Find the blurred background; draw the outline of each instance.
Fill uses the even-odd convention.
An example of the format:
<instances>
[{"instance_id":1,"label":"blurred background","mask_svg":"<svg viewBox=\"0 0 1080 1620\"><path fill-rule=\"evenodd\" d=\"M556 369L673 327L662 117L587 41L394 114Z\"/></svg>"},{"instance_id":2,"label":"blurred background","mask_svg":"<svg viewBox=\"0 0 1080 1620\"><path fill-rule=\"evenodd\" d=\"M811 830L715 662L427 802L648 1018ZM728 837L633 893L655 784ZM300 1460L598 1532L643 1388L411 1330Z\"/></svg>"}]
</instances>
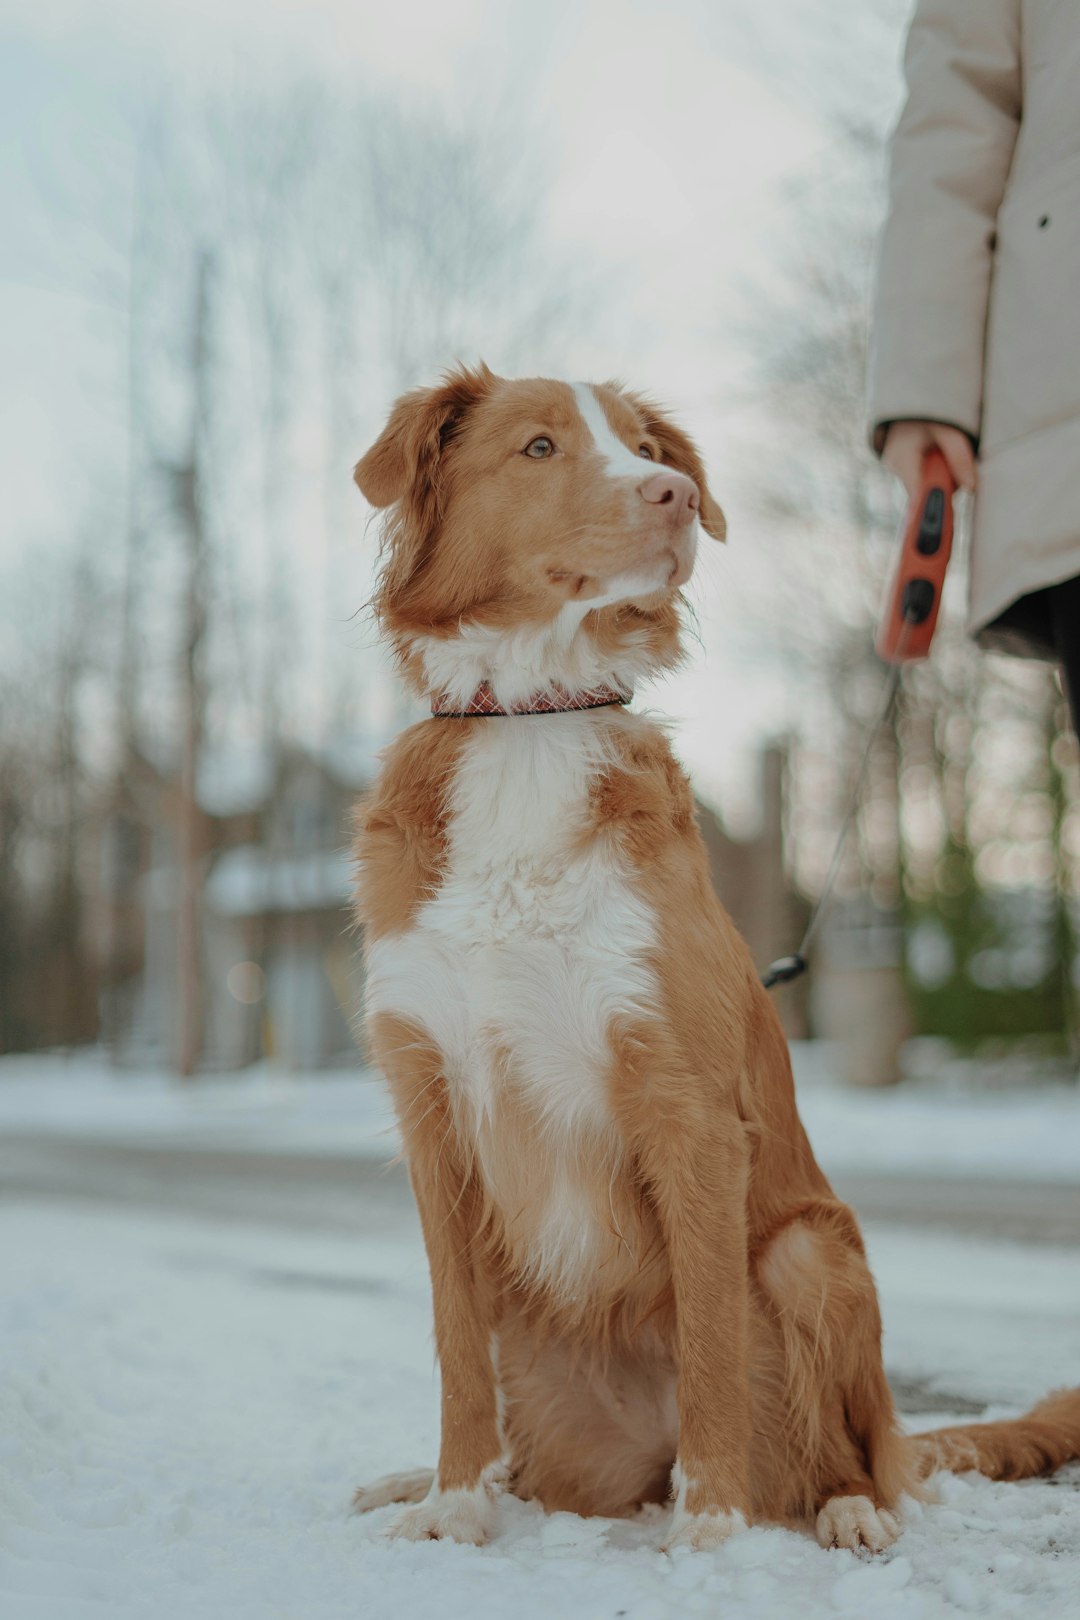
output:
<instances>
[{"instance_id":1,"label":"blurred background","mask_svg":"<svg viewBox=\"0 0 1080 1620\"><path fill-rule=\"evenodd\" d=\"M460 358L508 372L625 379L665 399L699 440L730 524L730 545L708 550L691 590L696 624L691 668L641 696L675 718L677 747L694 776L718 886L762 965L795 947L824 873L884 682L871 642L900 502L867 448L862 404L868 289L883 198L885 137L901 98L900 47L908 6L895 0L752 0L525 4L238 0L218 7L170 0L43 0L6 12L0 67L4 514L0 562L0 1052L77 1054L99 1073L184 1077L357 1071L360 976L349 914L349 808L372 778L377 750L412 714L381 658L366 611L377 536L349 474L397 395ZM932 661L907 671L895 721L880 734L809 982L779 995L790 1035L829 1042L829 1072L863 1085L956 1069L1015 1084L1077 1075L1080 773L1057 679L1047 667L978 656L962 636L962 563ZM45 1073L11 1057L0 1075Z\"/></svg>"}]
</instances>

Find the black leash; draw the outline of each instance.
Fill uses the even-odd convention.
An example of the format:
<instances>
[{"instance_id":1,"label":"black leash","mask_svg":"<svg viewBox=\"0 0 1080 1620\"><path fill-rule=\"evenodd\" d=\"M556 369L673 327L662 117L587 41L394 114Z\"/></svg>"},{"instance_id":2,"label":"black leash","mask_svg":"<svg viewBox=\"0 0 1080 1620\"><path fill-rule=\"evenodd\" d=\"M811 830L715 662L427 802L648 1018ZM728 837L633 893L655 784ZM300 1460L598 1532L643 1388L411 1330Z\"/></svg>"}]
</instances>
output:
<instances>
[{"instance_id":1,"label":"black leash","mask_svg":"<svg viewBox=\"0 0 1080 1620\"><path fill-rule=\"evenodd\" d=\"M900 661L904 637L902 637L896 653L898 661L891 666L880 711L871 728L852 791L848 807L838 835L833 855L821 893L814 905L803 937L795 954L779 958L770 965L762 976L762 984L767 989L794 981L807 970L809 950L827 910L838 873L847 838L860 807L863 789L875 743L881 730L891 717L899 692L903 667Z\"/></svg>"}]
</instances>

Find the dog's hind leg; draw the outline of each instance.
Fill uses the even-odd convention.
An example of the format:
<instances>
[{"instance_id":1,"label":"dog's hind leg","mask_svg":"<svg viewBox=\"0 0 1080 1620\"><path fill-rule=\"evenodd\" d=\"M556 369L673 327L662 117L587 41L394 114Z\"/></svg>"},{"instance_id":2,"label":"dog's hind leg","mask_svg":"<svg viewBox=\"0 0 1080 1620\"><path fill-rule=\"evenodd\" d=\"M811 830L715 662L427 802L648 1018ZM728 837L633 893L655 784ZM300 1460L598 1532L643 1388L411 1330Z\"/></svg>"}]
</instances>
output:
<instances>
[{"instance_id":1,"label":"dog's hind leg","mask_svg":"<svg viewBox=\"0 0 1080 1620\"><path fill-rule=\"evenodd\" d=\"M899 1430L881 1358L881 1324L876 1293L853 1213L837 1200L816 1200L798 1209L771 1234L756 1258L756 1278L773 1308L775 1325L784 1340L787 1423L797 1461L786 1482L786 1512L816 1517L815 1529L821 1545L880 1551L895 1540L900 1530L896 1510L901 1493L916 1486L909 1448Z\"/></svg>"},{"instance_id":2,"label":"dog's hind leg","mask_svg":"<svg viewBox=\"0 0 1080 1620\"><path fill-rule=\"evenodd\" d=\"M383 1476L369 1485L358 1488L354 1493L352 1503L355 1513L365 1513L392 1504L405 1504L421 1502L427 1495L434 1480L434 1469L421 1469Z\"/></svg>"}]
</instances>

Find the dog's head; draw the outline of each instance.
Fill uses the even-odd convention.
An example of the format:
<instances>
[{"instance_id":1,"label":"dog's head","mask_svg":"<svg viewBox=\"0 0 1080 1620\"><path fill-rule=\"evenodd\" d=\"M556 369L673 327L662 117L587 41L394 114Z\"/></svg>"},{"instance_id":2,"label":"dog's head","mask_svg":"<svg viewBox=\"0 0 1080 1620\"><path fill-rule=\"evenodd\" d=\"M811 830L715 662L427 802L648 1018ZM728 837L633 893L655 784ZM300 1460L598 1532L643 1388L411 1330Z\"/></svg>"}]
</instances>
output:
<instances>
[{"instance_id":1,"label":"dog's head","mask_svg":"<svg viewBox=\"0 0 1080 1620\"><path fill-rule=\"evenodd\" d=\"M699 527L718 540L726 534L723 514L707 489L701 459L691 440L652 402L612 384L596 386L541 379L506 380L484 368L452 371L440 386L413 391L398 401L382 434L354 469L356 482L372 506L389 509L382 566L373 606L414 685L445 688L455 640L488 647L490 665L479 678L499 676L499 644L514 637L519 655L528 640L527 664L547 640L559 666L530 670L532 678L571 684L588 670L627 677L673 662L678 654L677 593L693 571ZM476 674L475 659L462 658L461 692Z\"/></svg>"}]
</instances>

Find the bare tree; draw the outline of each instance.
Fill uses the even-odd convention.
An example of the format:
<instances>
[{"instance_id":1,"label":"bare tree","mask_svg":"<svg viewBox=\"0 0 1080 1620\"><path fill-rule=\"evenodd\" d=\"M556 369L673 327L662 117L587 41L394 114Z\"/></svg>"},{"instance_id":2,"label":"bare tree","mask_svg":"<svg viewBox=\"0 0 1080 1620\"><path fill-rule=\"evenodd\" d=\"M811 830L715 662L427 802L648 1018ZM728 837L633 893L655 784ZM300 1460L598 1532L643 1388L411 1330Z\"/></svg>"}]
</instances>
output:
<instances>
[{"instance_id":1,"label":"bare tree","mask_svg":"<svg viewBox=\"0 0 1080 1620\"><path fill-rule=\"evenodd\" d=\"M200 930L205 851L198 791L198 775L205 733L206 691L203 657L208 615L208 543L204 507L204 445L211 418L211 374L209 354L209 332L212 266L205 251L196 260L190 367L191 417L187 452L174 470L177 509L185 548L185 581L180 649L180 685L183 696L178 821L179 869L178 932L177 945L179 1009L176 1068L186 1078L194 1073L202 1052L204 1017Z\"/></svg>"}]
</instances>

